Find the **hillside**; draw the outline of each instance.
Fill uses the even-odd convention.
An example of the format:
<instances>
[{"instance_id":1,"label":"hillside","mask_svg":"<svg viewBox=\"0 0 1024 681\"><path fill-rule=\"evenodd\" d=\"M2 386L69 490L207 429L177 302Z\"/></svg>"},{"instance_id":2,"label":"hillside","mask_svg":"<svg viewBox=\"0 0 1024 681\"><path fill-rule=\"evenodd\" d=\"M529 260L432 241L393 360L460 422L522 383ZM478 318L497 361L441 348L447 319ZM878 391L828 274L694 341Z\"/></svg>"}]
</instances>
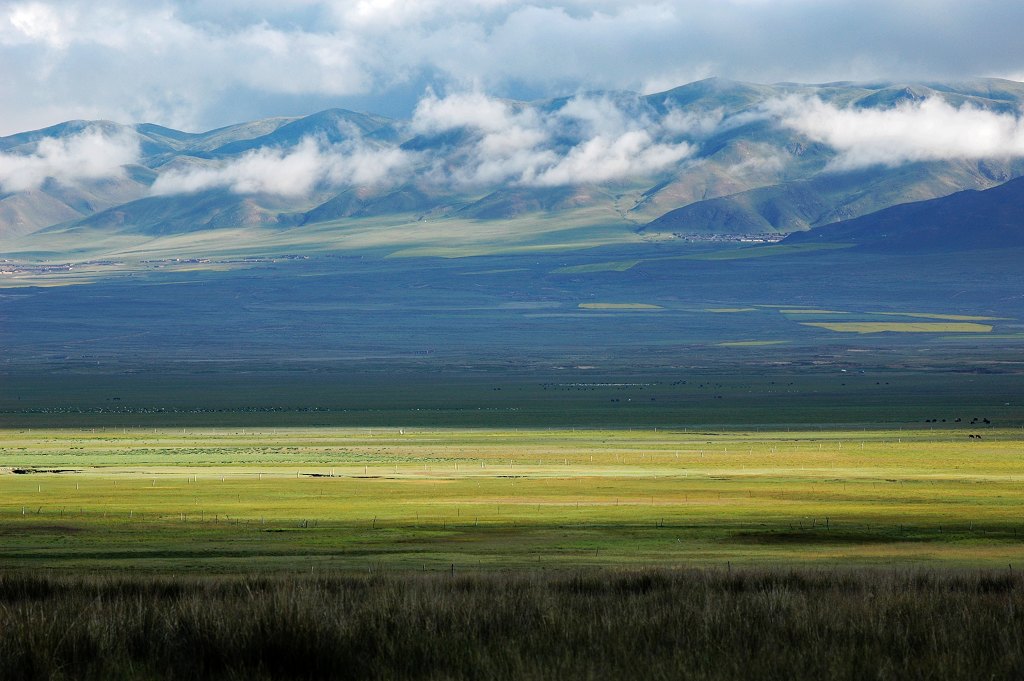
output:
<instances>
[{"instance_id":1,"label":"hillside","mask_svg":"<svg viewBox=\"0 0 1024 681\"><path fill-rule=\"evenodd\" d=\"M961 189L988 189L1009 178L1024 175L1024 161L1002 159L983 163L956 161L917 163L896 168L879 168L839 174L828 173L744 191L708 200L698 201L668 212L644 226L643 231L736 233L789 232L810 229L875 212L881 207L944 196Z\"/></svg>"},{"instance_id":2,"label":"hillside","mask_svg":"<svg viewBox=\"0 0 1024 681\"><path fill-rule=\"evenodd\" d=\"M983 191L966 190L941 198L899 205L862 217L822 227L811 232L792 234L783 243L811 243L816 242L853 243L870 250L900 252L953 252L976 249L999 249L1024 247L1024 178L1017 178L997 187Z\"/></svg>"},{"instance_id":3,"label":"hillside","mask_svg":"<svg viewBox=\"0 0 1024 681\"><path fill-rule=\"evenodd\" d=\"M424 97L409 121L334 108L299 118L270 118L194 134L153 124L123 125L106 121L76 121L0 138L0 251L8 254L81 252L100 233L131 241L227 229L262 230L323 225L339 237L319 240L335 243L348 231L364 232L388 221L388 243L403 246L402 229L414 244L454 246L451 238L469 222L486 226L473 230L478 243L493 231L501 248L703 238L713 235L788 234L867 215L894 205L946 196L966 189L986 190L1024 174L1024 160L997 150L955 148L938 154L914 135L860 139L875 125L913 126L913 117L941 116L1003 123L1024 105L1024 84L992 78L959 83L848 83L760 85L713 78L647 96L626 92L594 92L535 102L499 100L476 94Z\"/></svg>"}]
</instances>

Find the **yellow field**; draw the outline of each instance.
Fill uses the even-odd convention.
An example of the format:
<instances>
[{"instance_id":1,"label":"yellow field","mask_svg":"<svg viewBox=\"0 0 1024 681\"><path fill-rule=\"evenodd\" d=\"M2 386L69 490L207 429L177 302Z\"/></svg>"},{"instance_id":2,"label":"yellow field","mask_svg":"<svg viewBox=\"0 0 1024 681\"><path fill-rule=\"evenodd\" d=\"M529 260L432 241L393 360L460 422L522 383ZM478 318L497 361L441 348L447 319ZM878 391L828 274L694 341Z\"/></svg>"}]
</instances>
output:
<instances>
[{"instance_id":1,"label":"yellow field","mask_svg":"<svg viewBox=\"0 0 1024 681\"><path fill-rule=\"evenodd\" d=\"M902 333L988 333L992 331L993 326L974 323L959 323L921 322L899 323L877 322L800 322L805 326L824 328L836 332L866 334L889 332Z\"/></svg>"},{"instance_id":2,"label":"yellow field","mask_svg":"<svg viewBox=\"0 0 1024 681\"><path fill-rule=\"evenodd\" d=\"M998 317L969 315L947 314L919 313L907 312L872 312L871 314L890 316L910 317L919 318L958 321L995 321L1007 319Z\"/></svg>"},{"instance_id":3,"label":"yellow field","mask_svg":"<svg viewBox=\"0 0 1024 681\"><path fill-rule=\"evenodd\" d=\"M614 303L596 302L594 303L581 303L577 306L581 309L614 310L657 310L664 309L658 305L640 303Z\"/></svg>"}]
</instances>

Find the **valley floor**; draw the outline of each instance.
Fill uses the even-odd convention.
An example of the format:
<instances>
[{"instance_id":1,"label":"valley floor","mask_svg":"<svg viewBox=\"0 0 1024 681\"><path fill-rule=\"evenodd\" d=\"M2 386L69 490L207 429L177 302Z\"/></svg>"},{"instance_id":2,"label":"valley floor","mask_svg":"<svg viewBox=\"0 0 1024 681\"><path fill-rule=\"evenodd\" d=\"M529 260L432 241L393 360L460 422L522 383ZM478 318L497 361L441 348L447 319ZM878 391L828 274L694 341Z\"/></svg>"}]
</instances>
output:
<instances>
[{"instance_id":1,"label":"valley floor","mask_svg":"<svg viewBox=\"0 0 1024 681\"><path fill-rule=\"evenodd\" d=\"M579 429L269 428L4 430L0 436L0 561L5 569L222 573L540 568L731 565L1024 566L1024 470L1019 466L1024 444L1020 428L928 428L900 429L706 431L686 429Z\"/></svg>"},{"instance_id":2,"label":"valley floor","mask_svg":"<svg viewBox=\"0 0 1024 681\"><path fill-rule=\"evenodd\" d=\"M676 678L855 679L1020 678L1024 673L1024 494L1019 252L867 258L843 250L644 253L618 249L571 257L558 254L442 259L331 258L254 264L275 270L125 272L123 278L46 272L0 299L0 510L0 678Z\"/></svg>"}]
</instances>

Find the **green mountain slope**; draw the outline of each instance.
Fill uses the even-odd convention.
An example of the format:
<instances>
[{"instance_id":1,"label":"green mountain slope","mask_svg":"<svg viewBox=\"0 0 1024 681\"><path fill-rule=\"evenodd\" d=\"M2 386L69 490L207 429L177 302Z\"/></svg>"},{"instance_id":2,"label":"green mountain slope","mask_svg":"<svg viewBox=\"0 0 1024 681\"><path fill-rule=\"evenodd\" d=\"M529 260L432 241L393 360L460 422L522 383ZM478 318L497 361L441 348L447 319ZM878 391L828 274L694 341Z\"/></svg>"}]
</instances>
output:
<instances>
[{"instance_id":1,"label":"green mountain slope","mask_svg":"<svg viewBox=\"0 0 1024 681\"><path fill-rule=\"evenodd\" d=\"M793 232L862 216L896 204L942 197L963 189L988 189L1024 173L1024 162L1003 160L981 162L957 161L917 163L895 168L877 168L845 173L823 173L810 178L781 183L698 202L670 211L644 226L643 231L654 232L666 231L678 233L730 233Z\"/></svg>"},{"instance_id":2,"label":"green mountain slope","mask_svg":"<svg viewBox=\"0 0 1024 681\"><path fill-rule=\"evenodd\" d=\"M985 190L1024 174L1024 160L1000 157L971 160L935 160L842 169L839 150L773 118L772 109L789 98L813 98L848 111L882 111L939 98L952 106L1016 115L1024 103L1024 84L994 78L944 83L896 83L754 84L711 78L647 96L626 92L595 92L537 102L504 102L502 129L468 123L438 127L334 108L303 117L267 118L200 133L184 132L152 124L127 126L107 121L76 121L0 138L0 154L15 160L37 156L44 140L68 141L89 132L138 142L138 158L117 176L101 180L51 178L36 188L0 190L0 235L15 251L33 251L32 235L64 234L63 244L74 244L77 229L87 243L99 230L137 239L214 230L325 225L324 229L364 231L388 227L388 242L401 246L401 225L412 224L457 237L467 224L489 223L473 234L501 234L501 245L516 242L508 236L528 224L532 240L547 229L563 247L641 239L797 232L870 214L898 204L946 196L967 189ZM309 190L273 193L274 175L310 172ZM280 161L302 147L309 153L284 165ZM564 162L569 168L549 177L542 172ZM188 178L169 188L160 178ZM316 163L335 164L330 170L309 169ZM530 147L539 135L546 146Z\"/></svg>"},{"instance_id":3,"label":"green mountain slope","mask_svg":"<svg viewBox=\"0 0 1024 681\"><path fill-rule=\"evenodd\" d=\"M1018 178L984 191L967 190L941 198L899 205L855 219L824 226L809 232L790 235L783 243L852 243L875 251L912 252L955 252L974 249L999 249L1024 247L1024 178Z\"/></svg>"},{"instance_id":4,"label":"green mountain slope","mask_svg":"<svg viewBox=\"0 0 1024 681\"><path fill-rule=\"evenodd\" d=\"M305 138L311 136L329 143L336 143L356 139L372 140L377 143L393 143L400 138L395 122L384 117L370 115L338 109L331 109L298 119L289 121L265 134L231 141L209 151L210 155L217 157L234 155L263 147L286 147L296 145Z\"/></svg>"}]
</instances>

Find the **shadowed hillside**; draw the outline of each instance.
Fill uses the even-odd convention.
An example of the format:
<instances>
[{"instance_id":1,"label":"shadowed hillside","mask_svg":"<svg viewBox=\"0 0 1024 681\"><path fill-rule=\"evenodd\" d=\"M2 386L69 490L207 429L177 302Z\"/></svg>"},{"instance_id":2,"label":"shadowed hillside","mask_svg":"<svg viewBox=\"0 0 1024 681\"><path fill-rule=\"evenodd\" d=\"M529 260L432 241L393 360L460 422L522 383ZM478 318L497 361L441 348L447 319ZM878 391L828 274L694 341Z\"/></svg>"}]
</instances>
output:
<instances>
[{"instance_id":1,"label":"shadowed hillside","mask_svg":"<svg viewBox=\"0 0 1024 681\"><path fill-rule=\"evenodd\" d=\"M792 234L785 243L837 242L859 244L866 248L898 252L933 252L1024 247L1024 179L1019 178L985 191L964 191L942 198L899 205L859 218L826 226L808 233Z\"/></svg>"}]
</instances>

